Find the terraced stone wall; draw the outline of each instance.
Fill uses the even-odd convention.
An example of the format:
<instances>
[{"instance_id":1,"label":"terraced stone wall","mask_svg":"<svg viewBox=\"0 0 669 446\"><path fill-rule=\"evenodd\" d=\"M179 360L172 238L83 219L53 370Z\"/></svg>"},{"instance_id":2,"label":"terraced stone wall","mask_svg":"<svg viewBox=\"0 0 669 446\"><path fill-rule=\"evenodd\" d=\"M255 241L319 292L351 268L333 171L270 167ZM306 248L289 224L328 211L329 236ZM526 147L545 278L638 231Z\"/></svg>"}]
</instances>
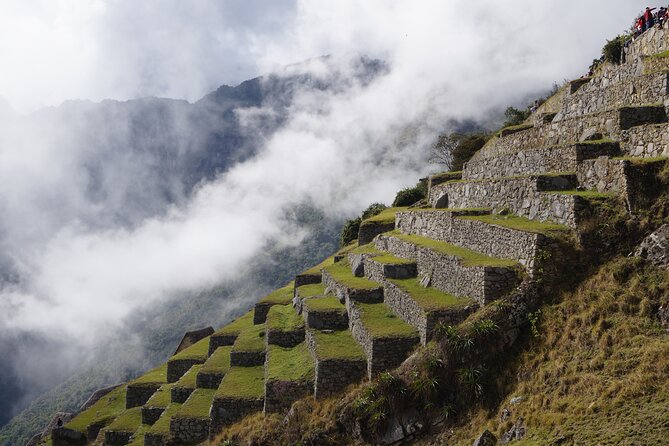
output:
<instances>
[{"instance_id":1,"label":"terraced stone wall","mask_svg":"<svg viewBox=\"0 0 669 446\"><path fill-rule=\"evenodd\" d=\"M126 409L128 409L144 405L158 389L161 385L128 385L126 395Z\"/></svg>"},{"instance_id":2,"label":"terraced stone wall","mask_svg":"<svg viewBox=\"0 0 669 446\"><path fill-rule=\"evenodd\" d=\"M209 418L183 417L173 417L170 423L170 434L176 445L177 444L195 444L204 441L209 437L211 421Z\"/></svg>"},{"instance_id":3,"label":"terraced stone wall","mask_svg":"<svg viewBox=\"0 0 669 446\"><path fill-rule=\"evenodd\" d=\"M177 381L194 365L202 363L202 361L200 361L189 359L177 359L168 361L167 374L167 382L172 383Z\"/></svg>"},{"instance_id":4,"label":"terraced stone wall","mask_svg":"<svg viewBox=\"0 0 669 446\"><path fill-rule=\"evenodd\" d=\"M306 324L308 328L319 329L331 329L335 330L342 329L347 329L349 324L347 312L327 311L310 311L307 306L303 306L303 313Z\"/></svg>"},{"instance_id":5,"label":"terraced stone wall","mask_svg":"<svg viewBox=\"0 0 669 446\"><path fill-rule=\"evenodd\" d=\"M625 149L626 153L634 157L650 157L669 156L669 124L664 123L662 124L654 124L634 127L630 129L622 131L620 136L621 144Z\"/></svg>"},{"instance_id":6,"label":"terraced stone wall","mask_svg":"<svg viewBox=\"0 0 669 446\"><path fill-rule=\"evenodd\" d=\"M317 398L329 396L345 388L351 383L360 381L366 376L367 368L366 361L362 360L344 359L319 359L316 353L315 337L312 331L308 329L306 337L307 345L315 363L314 388L314 396Z\"/></svg>"},{"instance_id":7,"label":"terraced stone wall","mask_svg":"<svg viewBox=\"0 0 669 446\"><path fill-rule=\"evenodd\" d=\"M105 445L124 445L130 442L130 439L133 433L134 432L127 432L105 431L104 441Z\"/></svg>"},{"instance_id":8,"label":"terraced stone wall","mask_svg":"<svg viewBox=\"0 0 669 446\"><path fill-rule=\"evenodd\" d=\"M141 412L142 420L142 424L153 425L160 417L165 410L165 408L159 407L143 407Z\"/></svg>"},{"instance_id":9,"label":"terraced stone wall","mask_svg":"<svg viewBox=\"0 0 669 446\"><path fill-rule=\"evenodd\" d=\"M666 24L663 28L654 27L644 33L625 49L624 54L626 63L631 63L645 55L651 55L659 53L669 49L667 46L667 42L669 42L669 31Z\"/></svg>"},{"instance_id":10,"label":"terraced stone wall","mask_svg":"<svg viewBox=\"0 0 669 446\"><path fill-rule=\"evenodd\" d=\"M313 383L305 381L289 381L267 380L265 383L265 390L264 413L271 413L280 412L289 408L297 400L307 396L313 392Z\"/></svg>"},{"instance_id":11,"label":"terraced stone wall","mask_svg":"<svg viewBox=\"0 0 669 446\"><path fill-rule=\"evenodd\" d=\"M627 190L627 171L626 167L629 163L627 161L604 158L584 161L577 171L577 175L580 185L589 190L596 190L600 192L617 192L626 194Z\"/></svg>"},{"instance_id":12,"label":"terraced stone wall","mask_svg":"<svg viewBox=\"0 0 669 446\"><path fill-rule=\"evenodd\" d=\"M212 404L211 411L211 417L210 436L213 436L220 432L223 428L241 419L246 415L257 412L262 411L264 404L263 399L218 398L215 398Z\"/></svg>"},{"instance_id":13,"label":"terraced stone wall","mask_svg":"<svg viewBox=\"0 0 669 446\"><path fill-rule=\"evenodd\" d=\"M267 329L266 340L266 344L277 345L286 348L290 348L295 346L299 344L304 341L304 328L292 331L287 331L272 329Z\"/></svg>"}]
</instances>

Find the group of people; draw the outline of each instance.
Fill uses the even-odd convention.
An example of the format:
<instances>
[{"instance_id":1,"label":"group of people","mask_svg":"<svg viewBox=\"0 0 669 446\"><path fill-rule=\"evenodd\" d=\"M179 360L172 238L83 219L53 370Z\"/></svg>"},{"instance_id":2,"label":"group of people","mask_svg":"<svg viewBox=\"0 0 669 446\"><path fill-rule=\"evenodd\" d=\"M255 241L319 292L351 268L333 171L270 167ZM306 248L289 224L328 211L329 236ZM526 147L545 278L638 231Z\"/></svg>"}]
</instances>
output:
<instances>
[{"instance_id":1,"label":"group of people","mask_svg":"<svg viewBox=\"0 0 669 446\"><path fill-rule=\"evenodd\" d=\"M634 27L634 37L637 37L649 29L656 25L662 26L665 22L669 20L669 9L663 6L659 8L659 10L655 11L657 8L646 7L645 11L636 19Z\"/></svg>"}]
</instances>

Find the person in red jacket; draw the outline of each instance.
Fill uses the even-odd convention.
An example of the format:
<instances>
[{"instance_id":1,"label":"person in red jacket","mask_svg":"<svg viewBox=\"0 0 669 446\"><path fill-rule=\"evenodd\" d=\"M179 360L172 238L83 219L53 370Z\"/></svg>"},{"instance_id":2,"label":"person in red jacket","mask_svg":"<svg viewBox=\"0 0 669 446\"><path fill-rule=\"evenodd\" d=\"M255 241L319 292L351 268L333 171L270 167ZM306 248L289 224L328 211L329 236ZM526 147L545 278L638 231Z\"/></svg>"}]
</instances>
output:
<instances>
[{"instance_id":1,"label":"person in red jacket","mask_svg":"<svg viewBox=\"0 0 669 446\"><path fill-rule=\"evenodd\" d=\"M643 16L640 16L637 20L636 24L635 37L637 37L641 34L642 34L644 30L645 24Z\"/></svg>"},{"instance_id":2,"label":"person in red jacket","mask_svg":"<svg viewBox=\"0 0 669 446\"><path fill-rule=\"evenodd\" d=\"M647 7L644 13L645 28L644 31L651 28L654 24L654 18L652 12L652 11L656 9L657 8L653 8Z\"/></svg>"}]
</instances>

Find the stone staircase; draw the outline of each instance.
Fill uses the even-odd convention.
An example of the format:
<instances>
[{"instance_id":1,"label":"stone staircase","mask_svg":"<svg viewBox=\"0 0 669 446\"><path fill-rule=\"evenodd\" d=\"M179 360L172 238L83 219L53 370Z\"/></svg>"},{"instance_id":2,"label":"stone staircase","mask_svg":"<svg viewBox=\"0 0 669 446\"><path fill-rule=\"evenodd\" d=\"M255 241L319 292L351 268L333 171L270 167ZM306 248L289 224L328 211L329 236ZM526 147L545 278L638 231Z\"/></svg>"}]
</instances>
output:
<instances>
[{"instance_id":1,"label":"stone staircase","mask_svg":"<svg viewBox=\"0 0 669 446\"><path fill-rule=\"evenodd\" d=\"M634 192L643 186L643 171L660 163L669 152L669 125L665 104L669 97L669 65L663 57L647 57L669 48L667 30L653 30L631 45L622 66L606 66L593 77L574 81L535 113L525 125L502 130L458 172L431 176L427 208L392 208L362 224L358 244L349 246L258 302L251 311L174 356L165 364L107 395L53 434L54 446L91 443L149 445L201 443L250 413L286 411L294 401L306 397L325 398L401 364L418 346L427 344L441 325L456 325L480 308L506 296L522 282L538 280L558 266L564 239L578 240L578 227L597 207L618 196L624 199L632 211Z\"/></svg>"}]
</instances>

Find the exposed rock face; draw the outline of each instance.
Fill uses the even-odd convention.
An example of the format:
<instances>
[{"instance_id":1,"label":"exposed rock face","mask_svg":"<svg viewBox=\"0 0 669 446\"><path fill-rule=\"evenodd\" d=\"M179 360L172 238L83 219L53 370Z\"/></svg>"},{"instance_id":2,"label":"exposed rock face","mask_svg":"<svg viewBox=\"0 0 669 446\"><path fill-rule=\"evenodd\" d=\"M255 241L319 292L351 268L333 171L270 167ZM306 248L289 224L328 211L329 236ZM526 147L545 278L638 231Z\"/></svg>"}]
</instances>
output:
<instances>
[{"instance_id":1,"label":"exposed rock face","mask_svg":"<svg viewBox=\"0 0 669 446\"><path fill-rule=\"evenodd\" d=\"M474 441L473 446L497 446L497 439L490 431L486 430Z\"/></svg>"},{"instance_id":2,"label":"exposed rock face","mask_svg":"<svg viewBox=\"0 0 669 446\"><path fill-rule=\"evenodd\" d=\"M74 417L74 413L61 412L57 412L52 418L44 430L40 433L32 437L30 441L25 446L35 446L40 442L42 438L46 438L50 435L53 430L63 426L63 425L67 423Z\"/></svg>"},{"instance_id":3,"label":"exposed rock face","mask_svg":"<svg viewBox=\"0 0 669 446\"><path fill-rule=\"evenodd\" d=\"M189 347L204 338L213 334L214 332L214 328L210 326L208 327L185 333L176 350L173 354L174 355Z\"/></svg>"},{"instance_id":4,"label":"exposed rock face","mask_svg":"<svg viewBox=\"0 0 669 446\"><path fill-rule=\"evenodd\" d=\"M526 427L523 418L519 418L516 423L512 426L510 430L505 433L500 439L500 444L505 444L509 443L513 441L522 439L525 435L526 431Z\"/></svg>"},{"instance_id":5,"label":"exposed rock face","mask_svg":"<svg viewBox=\"0 0 669 446\"><path fill-rule=\"evenodd\" d=\"M665 224L644 239L635 252L634 255L644 258L656 266L663 268L669 268L669 224Z\"/></svg>"}]
</instances>

